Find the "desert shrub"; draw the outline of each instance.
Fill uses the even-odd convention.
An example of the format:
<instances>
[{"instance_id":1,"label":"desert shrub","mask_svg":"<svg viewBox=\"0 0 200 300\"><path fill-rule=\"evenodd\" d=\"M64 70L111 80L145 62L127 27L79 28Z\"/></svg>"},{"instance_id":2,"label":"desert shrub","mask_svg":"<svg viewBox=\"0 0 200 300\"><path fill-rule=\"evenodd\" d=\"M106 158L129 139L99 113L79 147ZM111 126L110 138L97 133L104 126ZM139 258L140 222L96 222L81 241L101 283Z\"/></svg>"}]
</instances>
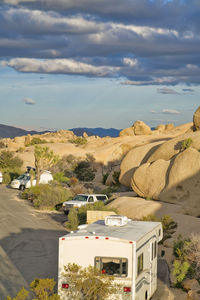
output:
<instances>
[{"instance_id":1,"label":"desert shrub","mask_svg":"<svg viewBox=\"0 0 200 300\"><path fill-rule=\"evenodd\" d=\"M3 176L3 183L5 184L9 184L12 180L16 178L21 174L21 170L16 168L12 170L10 169L4 169L2 170Z\"/></svg>"},{"instance_id":2,"label":"desert shrub","mask_svg":"<svg viewBox=\"0 0 200 300\"><path fill-rule=\"evenodd\" d=\"M60 183L68 183L69 182L69 178L64 175L64 172L58 172L53 175L53 179Z\"/></svg>"},{"instance_id":3,"label":"desert shrub","mask_svg":"<svg viewBox=\"0 0 200 300\"><path fill-rule=\"evenodd\" d=\"M33 280L30 285L30 289L32 292L31 299L36 300L61 300L58 294L54 293L54 290L56 282L55 283L54 279L49 278L45 279L39 279L37 278ZM18 294L17 293L16 297L12 298L8 296L6 299L7 300L23 300L28 299L30 300L29 291L28 291L24 288L22 288Z\"/></svg>"},{"instance_id":4,"label":"desert shrub","mask_svg":"<svg viewBox=\"0 0 200 300\"><path fill-rule=\"evenodd\" d=\"M78 184L79 180L74 176L72 176L69 180L69 184L70 186L74 186Z\"/></svg>"},{"instance_id":5,"label":"desert shrub","mask_svg":"<svg viewBox=\"0 0 200 300\"><path fill-rule=\"evenodd\" d=\"M23 161L19 158L15 156L13 152L4 150L4 151L1 152L0 157L0 168L3 169L8 169L12 170L17 168L21 168L23 164Z\"/></svg>"},{"instance_id":6,"label":"desert shrub","mask_svg":"<svg viewBox=\"0 0 200 300\"><path fill-rule=\"evenodd\" d=\"M72 231L77 230L79 223L77 212L78 211L74 208L71 208L68 215L68 220L69 221L65 222L65 227L70 231Z\"/></svg>"},{"instance_id":7,"label":"desert shrub","mask_svg":"<svg viewBox=\"0 0 200 300\"><path fill-rule=\"evenodd\" d=\"M102 300L107 299L110 294L116 294L121 292L122 287L114 282L114 277L109 275L104 274L99 270L91 266L85 268L74 263L73 264L69 264L64 267L64 273L62 274L68 284L69 282L69 288L65 292L66 298L69 299L80 300L78 299L89 300Z\"/></svg>"},{"instance_id":8,"label":"desert shrub","mask_svg":"<svg viewBox=\"0 0 200 300\"><path fill-rule=\"evenodd\" d=\"M70 138L69 142L77 145L83 145L87 143L87 139L83 137L79 137L71 139Z\"/></svg>"},{"instance_id":9,"label":"desert shrub","mask_svg":"<svg viewBox=\"0 0 200 300\"><path fill-rule=\"evenodd\" d=\"M33 145L41 144L45 144L48 142L44 139L38 138L39 137L35 137L33 138L29 141L26 141L25 139L25 146L28 146L26 147Z\"/></svg>"},{"instance_id":10,"label":"desert shrub","mask_svg":"<svg viewBox=\"0 0 200 300\"><path fill-rule=\"evenodd\" d=\"M72 177L74 174L74 170L76 167L79 161L79 159L74 156L71 153L70 155L66 155L59 159L57 163L51 167L51 171L52 173L63 172L66 177Z\"/></svg>"},{"instance_id":11,"label":"desert shrub","mask_svg":"<svg viewBox=\"0 0 200 300\"><path fill-rule=\"evenodd\" d=\"M174 275L175 279L175 286L178 287L182 287L182 281L186 278L188 271L190 267L190 264L186 261L182 262L178 260L175 260L173 263L173 269L172 274Z\"/></svg>"},{"instance_id":12,"label":"desert shrub","mask_svg":"<svg viewBox=\"0 0 200 300\"><path fill-rule=\"evenodd\" d=\"M117 186L110 186L106 188L101 190L99 193L102 194L106 194L108 198L109 198L113 195L111 194L117 192L118 188Z\"/></svg>"},{"instance_id":13,"label":"desert shrub","mask_svg":"<svg viewBox=\"0 0 200 300\"><path fill-rule=\"evenodd\" d=\"M58 204L62 203L72 196L70 190L59 185L48 185L41 184L34 186L22 192L21 197L24 199L30 200L33 204L34 207L40 209L55 209Z\"/></svg>"},{"instance_id":14,"label":"desert shrub","mask_svg":"<svg viewBox=\"0 0 200 300\"><path fill-rule=\"evenodd\" d=\"M105 185L107 179L109 175L108 171L107 173L103 174L102 181L103 184Z\"/></svg>"},{"instance_id":15,"label":"desert shrub","mask_svg":"<svg viewBox=\"0 0 200 300\"><path fill-rule=\"evenodd\" d=\"M195 235L193 233L190 237L190 238L185 239L180 234L175 242L174 241L173 253L176 258L174 262L173 269L177 269L177 266L185 263L189 264L189 268L188 268L184 278L187 276L189 278L194 278L200 282L200 236L199 234ZM180 285L182 281L179 280L178 282ZM182 278L181 275L180 278Z\"/></svg>"},{"instance_id":16,"label":"desert shrub","mask_svg":"<svg viewBox=\"0 0 200 300\"><path fill-rule=\"evenodd\" d=\"M186 138L188 139L183 140L181 144L181 151L183 151L191 146L193 141L192 140L191 138Z\"/></svg>"},{"instance_id":17,"label":"desert shrub","mask_svg":"<svg viewBox=\"0 0 200 300\"><path fill-rule=\"evenodd\" d=\"M91 162L86 161L83 161L79 162L74 171L77 176L78 179L82 181L92 181L95 177L95 172L90 163Z\"/></svg>"}]
</instances>

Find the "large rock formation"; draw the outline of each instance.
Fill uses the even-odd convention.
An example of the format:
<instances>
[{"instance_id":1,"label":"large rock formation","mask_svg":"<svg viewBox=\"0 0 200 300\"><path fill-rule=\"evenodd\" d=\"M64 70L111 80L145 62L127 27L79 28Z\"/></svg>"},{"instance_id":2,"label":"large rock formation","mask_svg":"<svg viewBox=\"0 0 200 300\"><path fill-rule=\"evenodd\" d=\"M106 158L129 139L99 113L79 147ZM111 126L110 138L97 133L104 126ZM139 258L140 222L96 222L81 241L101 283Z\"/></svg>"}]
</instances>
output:
<instances>
[{"instance_id":1,"label":"large rock formation","mask_svg":"<svg viewBox=\"0 0 200 300\"><path fill-rule=\"evenodd\" d=\"M149 126L147 125L142 121L139 121L139 120L135 122L132 127L127 128L121 131L120 130L119 136L121 137L126 136L143 135L148 135L152 134L152 132Z\"/></svg>"},{"instance_id":2,"label":"large rock formation","mask_svg":"<svg viewBox=\"0 0 200 300\"><path fill-rule=\"evenodd\" d=\"M200 107L198 107L198 108L195 112L193 116L193 130L195 131L199 131L200 129Z\"/></svg>"},{"instance_id":3,"label":"large rock formation","mask_svg":"<svg viewBox=\"0 0 200 300\"><path fill-rule=\"evenodd\" d=\"M138 147L133 149L126 155L121 164L121 169L120 182L127 186L131 185L132 189L141 197L181 204L184 209L184 212L195 216L200 216L200 151L200 132L191 132L172 139L161 144L156 143ZM189 140L192 141L191 145L183 147L184 142Z\"/></svg>"},{"instance_id":4,"label":"large rock formation","mask_svg":"<svg viewBox=\"0 0 200 300\"><path fill-rule=\"evenodd\" d=\"M137 121L133 124L134 130L134 134L137 135L148 135L152 134L150 127L143 122L144 121Z\"/></svg>"},{"instance_id":5,"label":"large rock formation","mask_svg":"<svg viewBox=\"0 0 200 300\"><path fill-rule=\"evenodd\" d=\"M158 146L162 144L161 140L158 142L150 143L145 145L139 146L137 146L130 150L122 161L120 168L120 177L119 179L120 183L126 186L130 187L131 185L131 179L134 171L137 167L143 163L147 162L148 158L153 154L158 147Z\"/></svg>"}]
</instances>

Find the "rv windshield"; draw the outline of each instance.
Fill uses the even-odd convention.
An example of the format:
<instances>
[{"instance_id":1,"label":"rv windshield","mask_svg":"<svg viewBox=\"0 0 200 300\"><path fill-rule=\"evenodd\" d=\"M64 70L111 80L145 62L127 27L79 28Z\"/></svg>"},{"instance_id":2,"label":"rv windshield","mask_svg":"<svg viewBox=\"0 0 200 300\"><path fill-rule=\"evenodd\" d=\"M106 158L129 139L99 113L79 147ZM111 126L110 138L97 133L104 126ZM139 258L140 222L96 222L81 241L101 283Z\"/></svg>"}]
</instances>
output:
<instances>
[{"instance_id":1,"label":"rv windshield","mask_svg":"<svg viewBox=\"0 0 200 300\"><path fill-rule=\"evenodd\" d=\"M72 199L75 201L85 201L86 202L88 198L88 196L86 195L77 195Z\"/></svg>"}]
</instances>

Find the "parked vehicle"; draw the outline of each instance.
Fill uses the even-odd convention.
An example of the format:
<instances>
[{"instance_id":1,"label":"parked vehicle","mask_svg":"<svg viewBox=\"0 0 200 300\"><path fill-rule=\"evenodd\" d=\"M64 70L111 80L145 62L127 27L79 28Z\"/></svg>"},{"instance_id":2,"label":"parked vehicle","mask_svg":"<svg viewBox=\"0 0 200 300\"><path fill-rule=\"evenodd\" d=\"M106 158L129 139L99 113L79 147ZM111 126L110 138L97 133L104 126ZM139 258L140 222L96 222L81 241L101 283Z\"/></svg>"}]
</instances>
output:
<instances>
[{"instance_id":1,"label":"parked vehicle","mask_svg":"<svg viewBox=\"0 0 200 300\"><path fill-rule=\"evenodd\" d=\"M18 177L18 178L13 180L10 185L11 187L16 189L23 190L26 188L30 188L31 186L35 186L36 184L36 178L34 178L31 182L31 175L27 172ZM45 171L41 174L39 182L41 184L46 184L53 180L53 176L52 176L51 172L47 171Z\"/></svg>"},{"instance_id":2,"label":"parked vehicle","mask_svg":"<svg viewBox=\"0 0 200 300\"><path fill-rule=\"evenodd\" d=\"M3 175L1 171L0 173L0 183L4 182L3 181Z\"/></svg>"},{"instance_id":3,"label":"parked vehicle","mask_svg":"<svg viewBox=\"0 0 200 300\"><path fill-rule=\"evenodd\" d=\"M107 299L120 299L141 300L149 300L157 289L157 252L158 242L162 240L163 235L162 224L158 222L133 221L123 216L112 215L114 216L107 216L105 220L100 220L92 224L81 226L79 230L68 234L59 239L58 292L62 300L67 300L65 293L66 288L70 289L70 282L67 282L63 274L65 265L69 263L75 263L84 267L91 265L97 268L105 274L114 276L114 282L119 283L121 287L117 298L115 294Z\"/></svg>"},{"instance_id":4,"label":"parked vehicle","mask_svg":"<svg viewBox=\"0 0 200 300\"><path fill-rule=\"evenodd\" d=\"M66 214L68 214L69 210L73 207L75 208L79 208L80 207L88 204L98 202L96 201L101 201L106 202L108 199L107 195L101 194L77 194L72 200L66 201L63 204L63 209Z\"/></svg>"}]
</instances>

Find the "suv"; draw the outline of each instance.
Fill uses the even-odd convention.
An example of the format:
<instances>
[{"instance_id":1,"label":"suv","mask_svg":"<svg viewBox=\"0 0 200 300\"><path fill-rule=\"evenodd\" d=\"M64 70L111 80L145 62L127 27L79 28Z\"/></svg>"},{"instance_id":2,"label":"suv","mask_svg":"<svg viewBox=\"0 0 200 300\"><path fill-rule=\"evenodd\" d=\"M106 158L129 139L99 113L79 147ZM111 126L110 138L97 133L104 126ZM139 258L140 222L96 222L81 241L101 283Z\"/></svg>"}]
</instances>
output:
<instances>
[{"instance_id":1,"label":"suv","mask_svg":"<svg viewBox=\"0 0 200 300\"><path fill-rule=\"evenodd\" d=\"M77 194L72 200L66 201L63 204L63 210L65 214L68 214L70 209L73 207L75 208L79 208L80 207L88 204L98 202L96 201L101 201L106 202L108 199L107 195L101 194Z\"/></svg>"}]
</instances>

